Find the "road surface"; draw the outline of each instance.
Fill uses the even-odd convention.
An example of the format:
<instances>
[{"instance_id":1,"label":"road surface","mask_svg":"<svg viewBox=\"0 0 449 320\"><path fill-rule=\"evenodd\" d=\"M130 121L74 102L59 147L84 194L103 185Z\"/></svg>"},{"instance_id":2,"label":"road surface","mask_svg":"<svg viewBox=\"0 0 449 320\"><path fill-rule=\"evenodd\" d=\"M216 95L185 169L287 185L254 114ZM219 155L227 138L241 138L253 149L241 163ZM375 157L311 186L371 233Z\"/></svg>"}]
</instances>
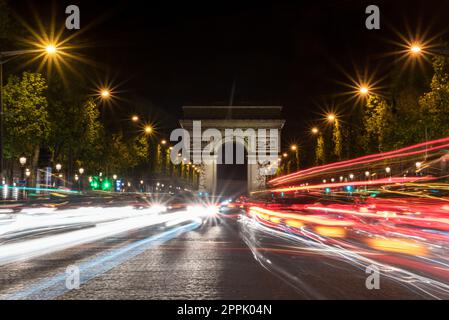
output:
<instances>
[{"instance_id":1,"label":"road surface","mask_svg":"<svg viewBox=\"0 0 449 320\"><path fill-rule=\"evenodd\" d=\"M379 290L368 290L365 284L367 277L365 270L343 261L328 257L318 252L311 252L309 248L301 248L287 240L260 229L249 231L241 222L209 216L198 219L181 220L172 213L159 213L150 217L163 217L164 224L160 222L137 226L127 220L136 218L122 217L117 221L100 221L92 225L86 224L80 220L63 228L54 227L34 233L22 233L3 241L0 247L1 272L0 277L0 299L7 299L275 299L428 299L432 297L405 284L386 278L381 278ZM70 233L70 242L64 247L55 247L54 239L65 244ZM40 251L44 239L50 240L47 249ZM78 290L76 284L76 276L79 271L80 282ZM92 231L107 230L100 236ZM20 251L25 242L25 251ZM30 250L35 245L38 251ZM5 248L14 249L5 253Z\"/></svg>"}]
</instances>

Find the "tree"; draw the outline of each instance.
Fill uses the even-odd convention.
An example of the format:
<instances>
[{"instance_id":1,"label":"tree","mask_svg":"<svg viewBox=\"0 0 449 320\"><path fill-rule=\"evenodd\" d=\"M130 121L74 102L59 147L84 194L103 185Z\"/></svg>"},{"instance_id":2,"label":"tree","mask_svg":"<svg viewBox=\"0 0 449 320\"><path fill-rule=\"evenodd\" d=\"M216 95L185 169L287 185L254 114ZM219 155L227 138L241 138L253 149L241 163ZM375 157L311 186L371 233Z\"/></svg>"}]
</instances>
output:
<instances>
[{"instance_id":1,"label":"tree","mask_svg":"<svg viewBox=\"0 0 449 320\"><path fill-rule=\"evenodd\" d=\"M421 108L422 121L426 131L428 139L444 137L449 136L449 128L447 121L449 118L449 58L441 57L436 57L433 62L434 74L430 87L431 91L424 94L419 101L419 104Z\"/></svg>"},{"instance_id":2,"label":"tree","mask_svg":"<svg viewBox=\"0 0 449 320\"><path fill-rule=\"evenodd\" d=\"M334 125L333 132L333 136L334 154L336 160L341 161L342 159L342 134L341 130L340 121L336 118Z\"/></svg>"},{"instance_id":3,"label":"tree","mask_svg":"<svg viewBox=\"0 0 449 320\"><path fill-rule=\"evenodd\" d=\"M391 135L392 128L391 123L392 116L391 107L385 99L377 95L372 94L368 97L363 116L363 134L360 138L361 144L365 153L369 154L386 151L387 147L387 142Z\"/></svg>"},{"instance_id":4,"label":"tree","mask_svg":"<svg viewBox=\"0 0 449 320\"><path fill-rule=\"evenodd\" d=\"M103 150L105 147L103 144L104 129L102 125L99 121L100 114L97 106L93 99L89 98L82 106L80 112L79 123L77 124L79 135L79 143L73 146L74 154L74 158L78 167L84 166L82 167L94 168L101 162L101 158L103 155Z\"/></svg>"},{"instance_id":5,"label":"tree","mask_svg":"<svg viewBox=\"0 0 449 320\"><path fill-rule=\"evenodd\" d=\"M324 138L322 134L320 134L317 139L316 149L315 156L316 165L318 165L326 163L326 159L325 144Z\"/></svg>"},{"instance_id":6,"label":"tree","mask_svg":"<svg viewBox=\"0 0 449 320\"><path fill-rule=\"evenodd\" d=\"M4 132L5 136L5 142L4 151L5 159L10 159L14 160L23 155L31 159L31 164L32 168L36 168L39 156L40 147L43 142L47 140L51 129L49 119L48 106L48 102L45 95L47 88L47 83L41 74L24 72L21 77L14 76L10 76L7 84L4 88L4 96L5 128Z\"/></svg>"}]
</instances>

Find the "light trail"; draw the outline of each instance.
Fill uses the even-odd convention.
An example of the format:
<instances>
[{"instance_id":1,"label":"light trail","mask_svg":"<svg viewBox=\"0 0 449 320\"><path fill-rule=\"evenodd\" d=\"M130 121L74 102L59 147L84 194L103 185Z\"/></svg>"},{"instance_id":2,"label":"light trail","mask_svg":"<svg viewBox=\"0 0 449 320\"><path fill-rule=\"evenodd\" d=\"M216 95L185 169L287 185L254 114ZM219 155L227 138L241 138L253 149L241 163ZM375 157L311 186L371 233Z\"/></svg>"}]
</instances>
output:
<instances>
[{"instance_id":1,"label":"light trail","mask_svg":"<svg viewBox=\"0 0 449 320\"><path fill-rule=\"evenodd\" d=\"M176 227L150 237L143 239L120 248L111 250L104 253L97 257L80 263L78 268L80 273L80 285L84 284L89 281L107 272L149 249L172 239L183 233L194 230L202 224L200 219L188 224ZM5 300L12 300L37 299L42 300L53 299L70 291L66 285L67 274L63 272L54 276L43 279L25 288L3 296Z\"/></svg>"},{"instance_id":2,"label":"light trail","mask_svg":"<svg viewBox=\"0 0 449 320\"><path fill-rule=\"evenodd\" d=\"M140 210L136 210L131 207L101 208L84 208L56 211L46 214L27 214L27 210L13 219L13 223L1 227L1 235L10 237L17 236L17 242L7 243L0 246L0 265L21 261L62 250L83 244L96 241L120 234L128 231L140 229L161 224L162 225L169 223L170 226L189 221L201 221L205 211L183 211L161 214L164 208L155 206ZM33 232L33 230L48 229L64 226L79 226L87 223L92 227L54 235L50 235L28 240L21 237L24 231Z\"/></svg>"},{"instance_id":3,"label":"light trail","mask_svg":"<svg viewBox=\"0 0 449 320\"><path fill-rule=\"evenodd\" d=\"M353 168L358 165L363 165L372 164L376 162L384 162L396 158L403 158L412 156L422 154L428 157L431 152L440 151L444 152L445 148L449 148L449 137L437 140L423 143L393 151L377 154L365 156L354 159L339 162L311 168L270 180L269 185L275 186L296 181L296 180L313 177L315 175L323 174L328 171L332 172L338 169L342 169ZM419 150L411 151L415 149Z\"/></svg>"},{"instance_id":4,"label":"light trail","mask_svg":"<svg viewBox=\"0 0 449 320\"><path fill-rule=\"evenodd\" d=\"M251 250L256 260L268 270L279 276L296 289L305 293L312 298L321 299L327 296L320 289L308 285L306 277L301 273L301 265L292 264L287 268L283 262L282 267L278 262L279 257L283 255L283 247L277 250L265 248L259 237L253 235L263 233L269 237L273 237L285 240L288 247L288 255L293 256L295 252L301 257L309 252L344 262L357 269L363 274L367 267L375 267L380 271L382 276L411 288L420 291L423 297L430 297L434 299L443 299L449 297L449 284L443 281L424 276L410 270L389 264L395 260L387 259L383 262L378 260L383 256L374 254L368 249L358 247L342 246L342 242L331 242L325 237L321 237L305 230L299 234L287 232L281 229L276 229L250 218L243 218L241 222L243 239ZM398 257L396 263L400 261Z\"/></svg>"},{"instance_id":5,"label":"light trail","mask_svg":"<svg viewBox=\"0 0 449 320\"><path fill-rule=\"evenodd\" d=\"M268 269L280 275L300 290L307 286L306 279L301 279L301 272L291 270L301 270L301 266L280 264L275 262L287 260L296 255L308 255L311 248L315 254L331 257L358 269L363 272L366 267L372 265L380 269L383 275L406 286L411 291L419 290L426 297L440 299L449 297L449 196L449 137L388 152L311 168L271 180L270 189L253 193L246 203L247 217L246 230L243 235L258 261ZM297 249L297 253L283 253L282 246L266 247L255 234L262 231L269 237L285 240ZM314 297L321 297L316 288L307 288ZM363 279L365 275L358 275L356 270L354 277ZM335 264L336 270L342 266Z\"/></svg>"}]
</instances>

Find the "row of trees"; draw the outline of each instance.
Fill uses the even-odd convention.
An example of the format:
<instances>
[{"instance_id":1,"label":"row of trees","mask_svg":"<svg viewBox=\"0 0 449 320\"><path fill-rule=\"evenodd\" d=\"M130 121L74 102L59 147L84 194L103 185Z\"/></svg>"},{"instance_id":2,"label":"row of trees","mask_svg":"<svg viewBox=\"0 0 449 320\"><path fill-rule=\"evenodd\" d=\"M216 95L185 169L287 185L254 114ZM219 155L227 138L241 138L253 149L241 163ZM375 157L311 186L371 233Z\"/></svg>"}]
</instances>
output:
<instances>
[{"instance_id":1,"label":"row of trees","mask_svg":"<svg viewBox=\"0 0 449 320\"><path fill-rule=\"evenodd\" d=\"M309 166L319 165L353 158L369 154L389 151L422 142L449 136L449 57L438 56L433 58L432 65L419 70L413 69L405 69L398 65L396 69L391 70L389 77L390 81L387 92L371 92L362 98L356 103L343 103L335 116L326 120L326 124L313 130L314 138L311 148L301 148L298 155L298 150L289 150L281 156L281 161L277 176L297 171L298 165L302 168ZM308 151L313 148L313 153Z\"/></svg>"},{"instance_id":2,"label":"row of trees","mask_svg":"<svg viewBox=\"0 0 449 320\"><path fill-rule=\"evenodd\" d=\"M148 162L149 146L147 138L141 135L127 136L121 131L114 133L108 132L100 121L100 112L98 103L95 99L78 91L64 88L61 81L57 81L57 76L53 76L48 83L44 76L38 73L23 72L20 76L10 75L7 82L3 89L4 99L4 136L5 142L4 153L7 170L7 176L12 177L15 168L19 165L18 160L22 156L30 160L29 165L34 172L40 166L49 166L62 162L69 178L80 166L92 172L99 172L124 174L144 163ZM47 156L41 155L42 150Z\"/></svg>"},{"instance_id":3,"label":"row of trees","mask_svg":"<svg viewBox=\"0 0 449 320\"><path fill-rule=\"evenodd\" d=\"M55 76L48 81L41 74L25 72L19 76L10 75L7 84L3 87L5 116L4 121L5 127L4 138L5 142L4 153L7 170L7 177L12 178L15 170L19 168L19 157L26 157L29 161L26 166L34 173L40 168L61 163L67 180L71 181L80 168L84 168L86 173L90 175L102 172L107 176L117 175L128 178L149 177L156 179L171 178L179 178L194 185L198 183L200 168L188 163L184 163L174 166L170 159L171 147L166 143L159 143L157 137L147 135L116 127L114 132L105 127L101 120L100 110L101 102L74 88L64 88Z\"/></svg>"},{"instance_id":4,"label":"row of trees","mask_svg":"<svg viewBox=\"0 0 449 320\"><path fill-rule=\"evenodd\" d=\"M347 115L342 115L318 135L315 146L315 164L320 164L352 158L363 155L384 152L421 142L449 136L449 126L447 122L449 118L449 58L436 56L433 60L433 70L431 80L425 74L414 71L410 71L399 73L392 72L392 83L389 94L383 95L371 93L364 98L361 106L357 106Z\"/></svg>"}]
</instances>

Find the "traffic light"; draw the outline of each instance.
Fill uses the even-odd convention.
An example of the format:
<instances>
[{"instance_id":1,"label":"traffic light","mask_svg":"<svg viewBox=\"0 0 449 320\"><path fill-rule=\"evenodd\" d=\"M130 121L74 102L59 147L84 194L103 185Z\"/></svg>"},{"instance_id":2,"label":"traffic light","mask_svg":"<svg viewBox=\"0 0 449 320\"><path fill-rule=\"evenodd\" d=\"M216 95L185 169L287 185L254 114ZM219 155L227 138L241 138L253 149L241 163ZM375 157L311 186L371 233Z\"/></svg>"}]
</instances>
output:
<instances>
[{"instance_id":1,"label":"traffic light","mask_svg":"<svg viewBox=\"0 0 449 320\"><path fill-rule=\"evenodd\" d=\"M97 176L93 176L90 180L90 186L92 190L98 190L100 186L100 184L99 177Z\"/></svg>"},{"instance_id":2,"label":"traffic light","mask_svg":"<svg viewBox=\"0 0 449 320\"><path fill-rule=\"evenodd\" d=\"M112 185L110 180L106 179L104 179L101 184L101 187L102 191L110 191Z\"/></svg>"}]
</instances>

